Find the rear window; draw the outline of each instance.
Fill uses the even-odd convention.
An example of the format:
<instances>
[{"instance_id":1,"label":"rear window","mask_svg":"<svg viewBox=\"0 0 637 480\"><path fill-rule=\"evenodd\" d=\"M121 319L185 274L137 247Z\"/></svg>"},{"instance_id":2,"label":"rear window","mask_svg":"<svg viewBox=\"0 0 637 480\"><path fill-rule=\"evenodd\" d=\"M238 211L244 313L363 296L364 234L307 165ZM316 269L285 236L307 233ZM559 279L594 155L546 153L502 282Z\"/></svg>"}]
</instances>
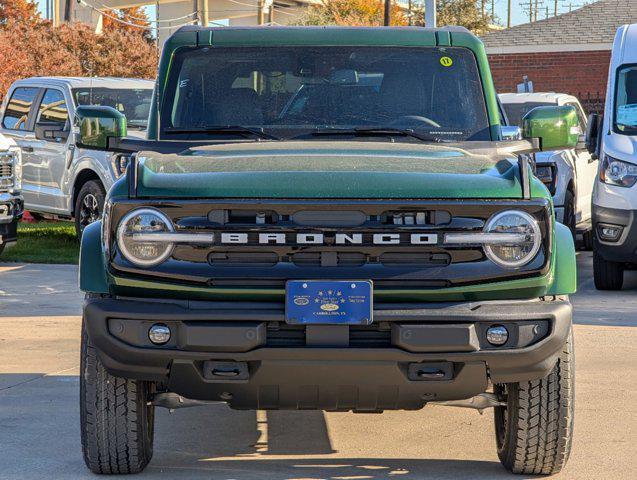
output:
<instances>
[{"instance_id":1,"label":"rear window","mask_svg":"<svg viewBox=\"0 0 637 480\"><path fill-rule=\"evenodd\" d=\"M33 103L40 89L32 87L17 87L14 91L7 105L2 122L4 128L16 130L27 130L30 126L30 111Z\"/></svg>"},{"instance_id":2,"label":"rear window","mask_svg":"<svg viewBox=\"0 0 637 480\"><path fill-rule=\"evenodd\" d=\"M537 107L544 106L555 106L557 103L539 102L527 102L523 103L514 103L502 104L505 111L510 125L515 126L519 126L523 117L530 111Z\"/></svg>"}]
</instances>

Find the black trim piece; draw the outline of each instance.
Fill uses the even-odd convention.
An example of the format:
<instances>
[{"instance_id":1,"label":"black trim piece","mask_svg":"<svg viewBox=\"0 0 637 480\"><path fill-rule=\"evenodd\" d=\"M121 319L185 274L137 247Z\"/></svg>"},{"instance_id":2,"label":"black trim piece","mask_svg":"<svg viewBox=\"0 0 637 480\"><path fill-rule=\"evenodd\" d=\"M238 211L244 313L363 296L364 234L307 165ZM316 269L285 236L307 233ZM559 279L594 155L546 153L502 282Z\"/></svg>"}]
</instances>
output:
<instances>
[{"instance_id":1,"label":"black trim piece","mask_svg":"<svg viewBox=\"0 0 637 480\"><path fill-rule=\"evenodd\" d=\"M160 200L150 203L145 199L117 201L113 206L110 238L114 238L119 221L129 211L140 206L153 206L168 215L176 224L178 231L203 233L248 232L251 244L243 245L220 244L218 234L214 245L180 245L175 247L171 259L151 269L139 268L122 258L115 248L111 248L110 269L112 275L189 285L273 287L281 288L288 279L331 278L368 278L374 280L377 288L440 288L543 275L548 271L552 244L549 201L545 199L521 200L290 200L267 199L213 200ZM508 208L521 209L533 214L541 225L544 242L542 251L531 263L519 269L505 269L486 259L480 246L449 246L442 244L445 232L481 231L484 222L494 214ZM295 225L291 219L296 211L323 211L328 207L333 211L362 211L367 219L364 224L353 227L324 227ZM447 211L452 219L444 225L394 225L383 222L385 212L410 212L421 211ZM276 212L270 224L242 223L225 224L210 220L208 214L211 210ZM372 245L371 234L387 232L400 233L405 241L410 233L437 233L439 238L436 244L411 245L406 242L399 245ZM256 233L285 233L290 239L287 245L260 245L255 243ZM324 233L326 245L295 245L291 240L296 233ZM363 233L364 245L333 245L329 243L336 233ZM299 252L307 260L324 252L335 252L342 257L336 266L321 266L321 261L296 262ZM384 262L388 254L419 255L432 260L419 262ZM273 253L273 261L246 263L238 261L251 252ZM363 263L351 261L353 253L365 256ZM245 217L238 215L241 223Z\"/></svg>"}]
</instances>

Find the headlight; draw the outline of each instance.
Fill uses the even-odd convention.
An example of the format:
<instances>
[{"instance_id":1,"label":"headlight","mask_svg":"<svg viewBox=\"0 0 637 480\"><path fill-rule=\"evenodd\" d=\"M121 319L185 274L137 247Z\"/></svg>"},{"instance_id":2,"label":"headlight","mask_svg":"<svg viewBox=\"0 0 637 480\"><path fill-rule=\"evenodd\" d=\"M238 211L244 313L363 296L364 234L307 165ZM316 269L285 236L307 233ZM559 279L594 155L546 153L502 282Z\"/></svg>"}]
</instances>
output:
<instances>
[{"instance_id":1,"label":"headlight","mask_svg":"<svg viewBox=\"0 0 637 480\"><path fill-rule=\"evenodd\" d=\"M123 256L132 263L140 266L147 267L158 265L169 257L174 247L174 243L154 240L146 241L134 238L140 234L153 234L174 232L174 228L169 218L157 210L150 208L140 208L129 213L121 220L117 230L117 239L119 248Z\"/></svg>"},{"instance_id":2,"label":"headlight","mask_svg":"<svg viewBox=\"0 0 637 480\"><path fill-rule=\"evenodd\" d=\"M541 246L541 232L537 221L528 213L515 210L508 210L494 215L487 223L484 229L484 233L508 233L523 234L523 239L512 242L485 243L484 248L487 257L498 265L509 268L515 268L520 267L528 263L535 257Z\"/></svg>"},{"instance_id":3,"label":"headlight","mask_svg":"<svg viewBox=\"0 0 637 480\"><path fill-rule=\"evenodd\" d=\"M21 189L21 181L22 177L21 172L21 168L20 151L12 149L8 151L0 152L0 189L7 190L12 193Z\"/></svg>"},{"instance_id":4,"label":"headlight","mask_svg":"<svg viewBox=\"0 0 637 480\"><path fill-rule=\"evenodd\" d=\"M607 184L625 187L632 187L637 181L637 165L622 161L616 159L605 154L603 160L600 170L600 180Z\"/></svg>"}]
</instances>

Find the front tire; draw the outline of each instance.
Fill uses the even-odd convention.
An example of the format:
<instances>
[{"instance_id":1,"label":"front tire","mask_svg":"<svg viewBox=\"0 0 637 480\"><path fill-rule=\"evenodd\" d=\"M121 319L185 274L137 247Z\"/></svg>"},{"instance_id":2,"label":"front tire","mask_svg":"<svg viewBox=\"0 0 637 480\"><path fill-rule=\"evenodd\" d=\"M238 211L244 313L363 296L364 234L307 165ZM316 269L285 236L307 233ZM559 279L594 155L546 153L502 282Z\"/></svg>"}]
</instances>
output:
<instances>
[{"instance_id":1,"label":"front tire","mask_svg":"<svg viewBox=\"0 0 637 480\"><path fill-rule=\"evenodd\" d=\"M83 184L76 199L74 212L76 233L78 239L81 239L83 231L87 226L101 218L103 211L106 196L105 191L101 183L96 180L91 180Z\"/></svg>"},{"instance_id":2,"label":"front tire","mask_svg":"<svg viewBox=\"0 0 637 480\"><path fill-rule=\"evenodd\" d=\"M571 232L574 242L576 241L576 221L575 202L575 198L573 193L569 190L567 190L565 195L563 224L568 227Z\"/></svg>"},{"instance_id":3,"label":"front tire","mask_svg":"<svg viewBox=\"0 0 637 480\"><path fill-rule=\"evenodd\" d=\"M140 473L153 457L154 406L148 405L149 395L152 390L152 383L118 377L108 373L100 361L87 335L83 319L80 374L80 404L81 438L84 460L87 466L95 474L121 474Z\"/></svg>"},{"instance_id":4,"label":"front tire","mask_svg":"<svg viewBox=\"0 0 637 480\"><path fill-rule=\"evenodd\" d=\"M498 455L503 466L512 473L551 475L559 472L567 462L571 449L573 430L574 398L574 361L572 332L571 332L554 368L548 376L539 380L494 386L497 394L506 399L507 407L495 407L494 415Z\"/></svg>"},{"instance_id":5,"label":"front tire","mask_svg":"<svg viewBox=\"0 0 637 480\"><path fill-rule=\"evenodd\" d=\"M624 270L621 263L604 260L598 253L594 252L593 255L593 270L595 287L599 290L619 290L623 287Z\"/></svg>"}]
</instances>

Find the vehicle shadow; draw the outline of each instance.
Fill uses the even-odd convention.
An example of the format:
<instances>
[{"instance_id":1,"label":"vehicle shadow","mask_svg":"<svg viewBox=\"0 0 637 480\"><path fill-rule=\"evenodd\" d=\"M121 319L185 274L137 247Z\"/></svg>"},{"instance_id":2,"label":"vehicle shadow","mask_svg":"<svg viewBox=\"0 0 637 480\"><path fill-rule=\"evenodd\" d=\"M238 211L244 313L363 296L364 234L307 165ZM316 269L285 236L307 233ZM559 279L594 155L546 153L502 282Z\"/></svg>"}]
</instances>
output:
<instances>
[{"instance_id":1,"label":"vehicle shadow","mask_svg":"<svg viewBox=\"0 0 637 480\"><path fill-rule=\"evenodd\" d=\"M526 478L508 474L498 462L466 460L397 458L371 458L361 451L361 457L339 456L332 446L324 414L318 411L234 411L223 405L214 405L207 407L181 410L171 415L162 410L157 414L154 459L142 476L152 477L159 473L166 475L197 479L257 480L294 480L345 479L368 480L397 478L406 479L465 479Z\"/></svg>"}]
</instances>

